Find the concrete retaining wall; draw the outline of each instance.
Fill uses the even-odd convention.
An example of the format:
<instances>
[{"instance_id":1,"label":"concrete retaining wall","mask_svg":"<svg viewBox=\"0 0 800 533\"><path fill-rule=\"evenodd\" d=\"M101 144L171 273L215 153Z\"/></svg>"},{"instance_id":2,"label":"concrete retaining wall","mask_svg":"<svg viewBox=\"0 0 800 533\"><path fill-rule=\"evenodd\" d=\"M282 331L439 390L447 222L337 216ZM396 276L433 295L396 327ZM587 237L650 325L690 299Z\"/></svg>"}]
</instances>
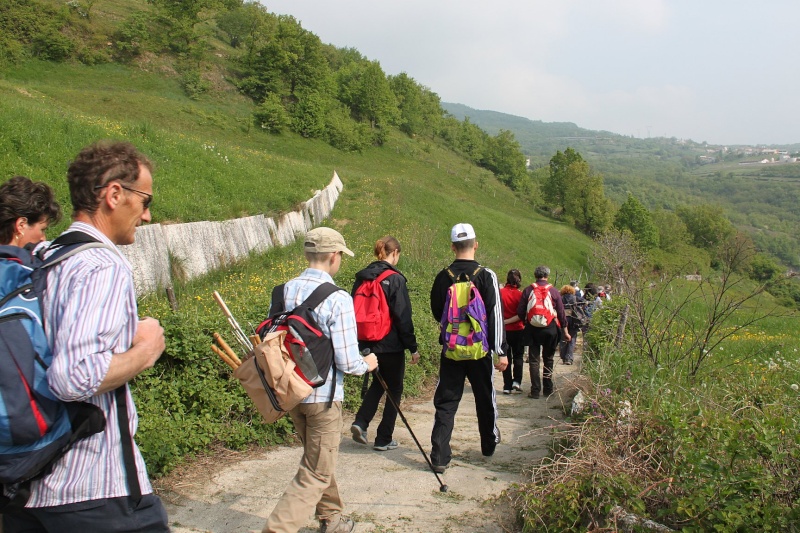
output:
<instances>
[{"instance_id":1,"label":"concrete retaining wall","mask_svg":"<svg viewBox=\"0 0 800 533\"><path fill-rule=\"evenodd\" d=\"M331 182L323 190L319 191L297 211L286 213L276 220L259 215L219 222L199 222L163 225L153 224L137 228L135 244L119 247L133 266L135 286L139 296L156 291L171 285L173 272L189 279L197 277L246 257L252 252L261 253L275 246L284 246L290 244L309 230L321 224L330 214L344 185L335 171Z\"/></svg>"}]
</instances>

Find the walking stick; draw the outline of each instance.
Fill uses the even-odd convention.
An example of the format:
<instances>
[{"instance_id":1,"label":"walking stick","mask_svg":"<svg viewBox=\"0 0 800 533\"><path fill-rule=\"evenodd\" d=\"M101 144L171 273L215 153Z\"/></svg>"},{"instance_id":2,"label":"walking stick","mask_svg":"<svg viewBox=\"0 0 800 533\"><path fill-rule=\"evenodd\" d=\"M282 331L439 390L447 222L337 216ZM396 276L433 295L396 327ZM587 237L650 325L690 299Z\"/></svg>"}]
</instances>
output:
<instances>
[{"instance_id":1,"label":"walking stick","mask_svg":"<svg viewBox=\"0 0 800 533\"><path fill-rule=\"evenodd\" d=\"M432 462L418 440L399 406L391 394L385 381L380 373L377 367L372 373L379 382L386 393L387 398L397 411L400 417L407 428L416 444L426 461L429 467L435 476L440 485L440 492L448 492L448 486L443 483L439 475L434 469ZM362 355L368 355L370 352L369 348L362 351Z\"/></svg>"}]
</instances>

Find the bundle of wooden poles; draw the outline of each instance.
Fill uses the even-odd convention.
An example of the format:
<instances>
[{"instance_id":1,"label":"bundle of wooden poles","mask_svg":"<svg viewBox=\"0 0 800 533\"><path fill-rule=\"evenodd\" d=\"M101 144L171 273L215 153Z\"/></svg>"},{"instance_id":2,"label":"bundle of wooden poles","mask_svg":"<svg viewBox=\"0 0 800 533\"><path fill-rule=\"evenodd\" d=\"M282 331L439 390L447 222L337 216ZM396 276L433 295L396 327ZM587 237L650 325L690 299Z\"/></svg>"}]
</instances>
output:
<instances>
[{"instance_id":1,"label":"bundle of wooden poles","mask_svg":"<svg viewBox=\"0 0 800 533\"><path fill-rule=\"evenodd\" d=\"M261 342L260 337L256 334L247 336L231 313L224 301L217 291L213 291L213 295L228 321L235 337L243 352L245 360L252 355L253 348ZM213 332L213 339L216 345L212 343L211 347L212 351L220 357L232 370L236 370L242 363L242 361L226 341L222 337L219 333Z\"/></svg>"}]
</instances>

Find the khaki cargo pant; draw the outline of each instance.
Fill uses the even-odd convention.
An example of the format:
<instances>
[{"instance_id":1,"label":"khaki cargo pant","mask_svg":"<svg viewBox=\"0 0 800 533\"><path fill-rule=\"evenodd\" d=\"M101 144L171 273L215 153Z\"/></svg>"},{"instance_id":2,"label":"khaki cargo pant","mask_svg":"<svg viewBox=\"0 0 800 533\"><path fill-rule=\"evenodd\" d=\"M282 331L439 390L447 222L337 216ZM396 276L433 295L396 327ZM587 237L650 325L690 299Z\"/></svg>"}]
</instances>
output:
<instances>
[{"instance_id":1,"label":"khaki cargo pant","mask_svg":"<svg viewBox=\"0 0 800 533\"><path fill-rule=\"evenodd\" d=\"M289 412L294 423L296 431L304 447L304 451L298 471L268 518L262 533L295 533L306 525L312 512L316 514L318 520L329 520L342 513L343 507L335 477L335 471L343 424L341 402L334 402L329 409L327 401L323 403L300 404Z\"/></svg>"}]
</instances>

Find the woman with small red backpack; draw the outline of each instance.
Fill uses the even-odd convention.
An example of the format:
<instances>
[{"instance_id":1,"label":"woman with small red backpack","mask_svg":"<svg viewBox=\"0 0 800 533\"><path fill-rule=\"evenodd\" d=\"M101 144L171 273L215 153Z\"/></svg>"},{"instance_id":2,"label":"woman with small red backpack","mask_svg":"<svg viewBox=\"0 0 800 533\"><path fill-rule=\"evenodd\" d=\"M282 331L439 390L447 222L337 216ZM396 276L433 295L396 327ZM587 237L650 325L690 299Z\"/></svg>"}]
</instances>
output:
<instances>
[{"instance_id":1,"label":"woman with small red backpack","mask_svg":"<svg viewBox=\"0 0 800 533\"><path fill-rule=\"evenodd\" d=\"M374 352L378 359L378 370L383 378L396 404L400 404L403 388L406 362L405 353L406 348L411 352L411 364L416 364L420 358L412 320L412 309L405 278L396 268L401 252L400 242L394 237L386 236L377 241L374 248L375 261L357 273L352 291L358 329L359 349ZM364 445L368 444L367 429L376 412L384 392L383 387L378 379L374 379L364 395L361 406L351 427L353 440ZM386 401L382 418L377 430L373 448L379 451L385 451L397 448L399 444L392 437L398 413L391 401ZM380 300L379 304L368 302L373 299Z\"/></svg>"},{"instance_id":2,"label":"woman with small red backpack","mask_svg":"<svg viewBox=\"0 0 800 533\"><path fill-rule=\"evenodd\" d=\"M500 290L500 294L510 363L503 372L503 394L509 394L522 391L521 387L524 366L523 356L525 344L525 324L516 313L522 294L520 289L521 281L521 272L515 268L508 271L506 284Z\"/></svg>"}]
</instances>

